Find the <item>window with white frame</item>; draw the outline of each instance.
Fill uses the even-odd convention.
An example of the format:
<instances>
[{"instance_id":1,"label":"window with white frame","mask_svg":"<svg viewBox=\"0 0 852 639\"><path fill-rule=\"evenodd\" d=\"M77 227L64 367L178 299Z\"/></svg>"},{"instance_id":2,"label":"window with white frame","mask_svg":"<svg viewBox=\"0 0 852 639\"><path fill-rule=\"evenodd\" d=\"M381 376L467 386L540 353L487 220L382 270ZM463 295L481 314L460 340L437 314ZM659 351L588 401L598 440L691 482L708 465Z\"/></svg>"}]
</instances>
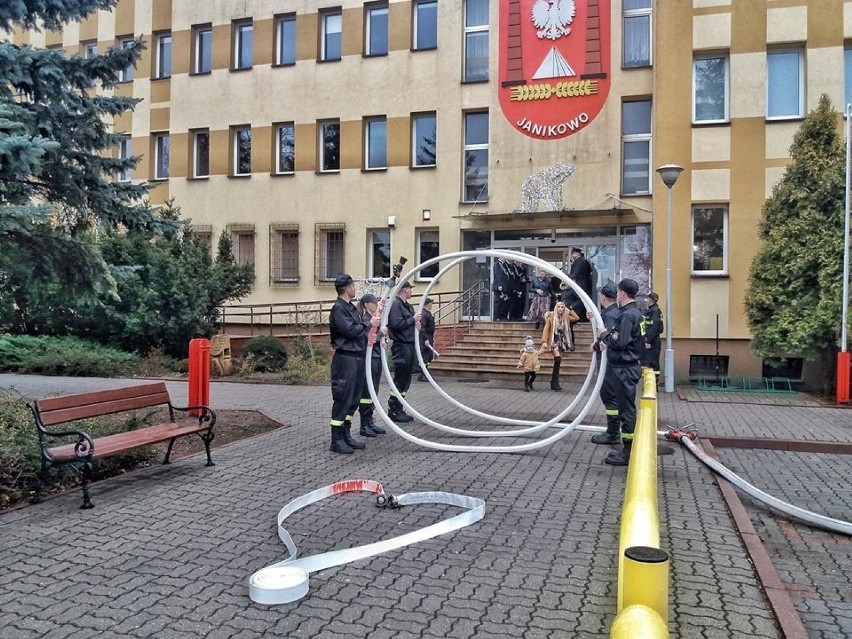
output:
<instances>
[{"instance_id":1,"label":"window with white frame","mask_svg":"<svg viewBox=\"0 0 852 639\"><path fill-rule=\"evenodd\" d=\"M693 205L692 234L692 273L698 275L706 275L727 274L728 205Z\"/></svg>"},{"instance_id":2,"label":"window with white frame","mask_svg":"<svg viewBox=\"0 0 852 639\"><path fill-rule=\"evenodd\" d=\"M233 38L234 48L233 53L232 70L247 69L252 68L253 39L253 22L244 20L233 23Z\"/></svg>"},{"instance_id":3,"label":"window with white frame","mask_svg":"<svg viewBox=\"0 0 852 639\"><path fill-rule=\"evenodd\" d=\"M320 122L318 126L318 136L319 166L321 172L335 172L340 170L340 125L338 120Z\"/></svg>"},{"instance_id":4,"label":"window with white frame","mask_svg":"<svg viewBox=\"0 0 852 639\"><path fill-rule=\"evenodd\" d=\"M315 228L315 284L333 282L336 277L344 272L345 256L345 223L316 223Z\"/></svg>"},{"instance_id":5,"label":"window with white frame","mask_svg":"<svg viewBox=\"0 0 852 639\"><path fill-rule=\"evenodd\" d=\"M119 75L118 82L131 82L134 78L135 68L132 62L119 71ZM132 47L135 41L133 37L126 37L118 38L118 46L123 49L128 49Z\"/></svg>"},{"instance_id":6,"label":"window with white frame","mask_svg":"<svg viewBox=\"0 0 852 639\"><path fill-rule=\"evenodd\" d=\"M161 33L155 35L155 50L154 54L155 66L154 79L169 78L172 72L172 37L171 33Z\"/></svg>"},{"instance_id":7,"label":"window with white frame","mask_svg":"<svg viewBox=\"0 0 852 639\"><path fill-rule=\"evenodd\" d=\"M469 82L488 81L489 52L489 0L465 0L464 9L464 63L463 82Z\"/></svg>"},{"instance_id":8,"label":"window with white frame","mask_svg":"<svg viewBox=\"0 0 852 639\"><path fill-rule=\"evenodd\" d=\"M767 119L779 119L798 118L804 116L805 93L804 72L804 51L800 49L780 49L767 51L767 68L766 89Z\"/></svg>"},{"instance_id":9,"label":"window with white frame","mask_svg":"<svg viewBox=\"0 0 852 639\"><path fill-rule=\"evenodd\" d=\"M124 135L119 141L117 151L117 158L127 164L120 168L117 173L117 182L127 182L131 181L132 168L128 162L132 156L132 143L130 135Z\"/></svg>"},{"instance_id":10,"label":"window with white frame","mask_svg":"<svg viewBox=\"0 0 852 639\"><path fill-rule=\"evenodd\" d=\"M164 180L169 178L169 133L158 133L153 135L154 157L154 170L153 172L155 180Z\"/></svg>"},{"instance_id":11,"label":"window with white frame","mask_svg":"<svg viewBox=\"0 0 852 639\"><path fill-rule=\"evenodd\" d=\"M388 278L391 274L391 254L390 231L386 229L382 230L378 230L368 231L370 244L369 251L369 260L368 271L371 278Z\"/></svg>"},{"instance_id":12,"label":"window with white frame","mask_svg":"<svg viewBox=\"0 0 852 639\"><path fill-rule=\"evenodd\" d=\"M844 50L844 102L842 111L846 113L846 105L852 103L852 48L848 44Z\"/></svg>"},{"instance_id":13,"label":"window with white frame","mask_svg":"<svg viewBox=\"0 0 852 639\"><path fill-rule=\"evenodd\" d=\"M651 100L639 100L622 103L622 195L642 195L650 193L651 123Z\"/></svg>"},{"instance_id":14,"label":"window with white frame","mask_svg":"<svg viewBox=\"0 0 852 639\"><path fill-rule=\"evenodd\" d=\"M412 50L428 50L437 48L437 28L438 24L437 19L437 0L414 0L413 11L412 40Z\"/></svg>"},{"instance_id":15,"label":"window with white frame","mask_svg":"<svg viewBox=\"0 0 852 639\"><path fill-rule=\"evenodd\" d=\"M437 229L419 229L417 232L417 241L418 263L421 264L428 260L436 257L440 255L439 232ZM418 275L418 279L423 280L431 279L437 276L440 264L436 263L420 270Z\"/></svg>"},{"instance_id":16,"label":"window with white frame","mask_svg":"<svg viewBox=\"0 0 852 639\"><path fill-rule=\"evenodd\" d=\"M98 53L97 48L97 42L89 42L82 45L83 51L83 56L86 60L96 57ZM95 81L96 80L92 79L86 82L86 86L91 87L95 87Z\"/></svg>"},{"instance_id":17,"label":"window with white frame","mask_svg":"<svg viewBox=\"0 0 852 639\"><path fill-rule=\"evenodd\" d=\"M205 74L212 72L212 27L209 25L193 26L193 74Z\"/></svg>"},{"instance_id":18,"label":"window with white frame","mask_svg":"<svg viewBox=\"0 0 852 639\"><path fill-rule=\"evenodd\" d=\"M623 16L623 52L622 67L627 68L646 67L651 65L651 21L652 13L651 0L623 0L622 6Z\"/></svg>"},{"instance_id":19,"label":"window with white frame","mask_svg":"<svg viewBox=\"0 0 852 639\"><path fill-rule=\"evenodd\" d=\"M196 130L191 132L192 138L192 177L197 178L204 178L209 176L210 144L210 136L208 128L201 130Z\"/></svg>"},{"instance_id":20,"label":"window with white frame","mask_svg":"<svg viewBox=\"0 0 852 639\"><path fill-rule=\"evenodd\" d=\"M275 65L293 65L296 61L296 14L288 14L275 17Z\"/></svg>"},{"instance_id":21,"label":"window with white frame","mask_svg":"<svg viewBox=\"0 0 852 639\"><path fill-rule=\"evenodd\" d=\"M232 252L235 261L238 265L255 264L255 229L253 224L231 224L226 226L226 232L230 234L232 245Z\"/></svg>"},{"instance_id":22,"label":"window with white frame","mask_svg":"<svg viewBox=\"0 0 852 639\"><path fill-rule=\"evenodd\" d=\"M320 61L327 61L340 60L342 56L342 14L340 10L320 12Z\"/></svg>"},{"instance_id":23,"label":"window with white frame","mask_svg":"<svg viewBox=\"0 0 852 639\"><path fill-rule=\"evenodd\" d=\"M411 119L412 142L411 157L411 166L416 167L435 167L437 162L436 147L436 112L431 112L412 114Z\"/></svg>"},{"instance_id":24,"label":"window with white frame","mask_svg":"<svg viewBox=\"0 0 852 639\"><path fill-rule=\"evenodd\" d=\"M364 166L365 170L382 169L387 168L387 123L385 117L373 117L364 119Z\"/></svg>"},{"instance_id":25,"label":"window with white frame","mask_svg":"<svg viewBox=\"0 0 852 639\"><path fill-rule=\"evenodd\" d=\"M295 172L295 128L292 122L277 124L275 128L276 150L276 165L275 170L276 174L287 174Z\"/></svg>"},{"instance_id":26,"label":"window with white frame","mask_svg":"<svg viewBox=\"0 0 852 639\"><path fill-rule=\"evenodd\" d=\"M488 201L488 150L489 132L488 111L481 112L469 112L464 114L464 150L463 201L476 203Z\"/></svg>"},{"instance_id":27,"label":"window with white frame","mask_svg":"<svg viewBox=\"0 0 852 639\"><path fill-rule=\"evenodd\" d=\"M699 123L729 122L729 59L727 54L700 55L694 59L693 72L693 123Z\"/></svg>"},{"instance_id":28,"label":"window with white frame","mask_svg":"<svg viewBox=\"0 0 852 639\"><path fill-rule=\"evenodd\" d=\"M299 281L299 225L287 223L282 224L272 223L269 231L270 245L270 279L273 285L297 285Z\"/></svg>"},{"instance_id":29,"label":"window with white frame","mask_svg":"<svg viewBox=\"0 0 852 639\"><path fill-rule=\"evenodd\" d=\"M250 175L252 171L251 161L252 149L252 132L249 126L232 127L233 166L232 168L234 176L243 176Z\"/></svg>"},{"instance_id":30,"label":"window with white frame","mask_svg":"<svg viewBox=\"0 0 852 639\"><path fill-rule=\"evenodd\" d=\"M368 5L365 9L365 25L364 54L368 56L373 56L386 55L388 52L388 7L386 3L380 3L376 5Z\"/></svg>"}]
</instances>

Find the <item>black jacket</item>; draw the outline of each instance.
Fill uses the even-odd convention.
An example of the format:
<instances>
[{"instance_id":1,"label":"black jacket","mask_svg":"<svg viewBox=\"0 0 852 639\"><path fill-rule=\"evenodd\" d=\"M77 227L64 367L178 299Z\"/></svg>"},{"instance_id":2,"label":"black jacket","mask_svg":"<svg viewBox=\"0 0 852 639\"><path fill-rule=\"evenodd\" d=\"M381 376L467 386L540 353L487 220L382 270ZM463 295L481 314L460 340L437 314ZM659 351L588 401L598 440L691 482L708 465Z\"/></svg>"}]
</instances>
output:
<instances>
[{"instance_id":1,"label":"black jacket","mask_svg":"<svg viewBox=\"0 0 852 639\"><path fill-rule=\"evenodd\" d=\"M659 338L663 331L663 324L660 307L656 304L649 306L646 319L645 338L646 342L650 344L659 339Z\"/></svg>"},{"instance_id":2,"label":"black jacket","mask_svg":"<svg viewBox=\"0 0 852 639\"><path fill-rule=\"evenodd\" d=\"M601 340L607 347L608 362L613 366L640 365L645 343L643 332L643 317L635 302L632 301L621 307L613 329L607 331L601 336Z\"/></svg>"},{"instance_id":3,"label":"black jacket","mask_svg":"<svg viewBox=\"0 0 852 639\"><path fill-rule=\"evenodd\" d=\"M351 354L361 355L365 354L367 339L370 329L370 322L360 317L356 308L351 302L338 298L333 306L329 316L330 332L330 339L332 347L335 351Z\"/></svg>"},{"instance_id":4,"label":"black jacket","mask_svg":"<svg viewBox=\"0 0 852 639\"><path fill-rule=\"evenodd\" d=\"M415 330L414 309L409 303L398 297L395 298L389 315L388 324L389 334L390 338L399 343L413 345L414 341Z\"/></svg>"},{"instance_id":5,"label":"black jacket","mask_svg":"<svg viewBox=\"0 0 852 639\"><path fill-rule=\"evenodd\" d=\"M434 346L435 323L433 314L424 308L421 315L421 326L419 334L419 340L421 345L425 345L425 341L427 340Z\"/></svg>"}]
</instances>

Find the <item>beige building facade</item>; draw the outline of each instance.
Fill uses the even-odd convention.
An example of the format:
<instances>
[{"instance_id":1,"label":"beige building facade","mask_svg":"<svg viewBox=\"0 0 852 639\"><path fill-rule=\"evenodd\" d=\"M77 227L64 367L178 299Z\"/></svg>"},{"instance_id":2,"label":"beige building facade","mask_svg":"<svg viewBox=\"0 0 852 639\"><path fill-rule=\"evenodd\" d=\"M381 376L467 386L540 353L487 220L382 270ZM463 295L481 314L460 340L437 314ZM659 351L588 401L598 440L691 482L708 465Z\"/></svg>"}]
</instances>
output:
<instances>
[{"instance_id":1,"label":"beige building facade","mask_svg":"<svg viewBox=\"0 0 852 639\"><path fill-rule=\"evenodd\" d=\"M412 265L439 254L490 247L521 250L563 267L572 246L581 246L594 266L598 285L630 275L640 283L640 292L659 291L662 308L671 303L677 380L713 374L721 355L729 375L802 374L795 360L775 369L751 354L743 304L751 261L757 249L761 206L784 170L793 133L824 92L840 111L846 99L847 41L852 41L852 3L839 0L561 0L412 0L319 2L315 0L120 0L117 8L56 32L15 33L14 41L86 55L140 36L148 46L136 69L129 69L114 92L143 99L134 111L113 123L127 138L118 152L143 156L134 174L118 178L149 181L154 203L173 198L198 233L215 243L222 232L231 235L237 260L254 263L257 282L247 304L333 298L332 280L341 270L363 278L387 276L400 255ZM654 169L670 162L685 168L672 190L672 300L665 299L667 191ZM459 291L491 278L491 261L477 258L444 277L434 290ZM479 313L490 319L491 303L486 299ZM437 268L417 276L425 284Z\"/></svg>"}]
</instances>

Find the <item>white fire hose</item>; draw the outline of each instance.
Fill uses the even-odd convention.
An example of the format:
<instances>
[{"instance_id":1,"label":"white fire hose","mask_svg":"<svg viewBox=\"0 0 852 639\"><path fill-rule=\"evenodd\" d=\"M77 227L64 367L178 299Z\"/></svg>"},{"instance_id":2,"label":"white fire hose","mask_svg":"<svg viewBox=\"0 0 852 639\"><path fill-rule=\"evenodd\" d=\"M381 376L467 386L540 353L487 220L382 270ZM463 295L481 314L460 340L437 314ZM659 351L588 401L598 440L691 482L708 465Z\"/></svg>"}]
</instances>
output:
<instances>
[{"instance_id":1,"label":"white fire hose","mask_svg":"<svg viewBox=\"0 0 852 639\"><path fill-rule=\"evenodd\" d=\"M408 493L396 496L386 494L381 484L371 480L357 479L337 482L292 500L279 511L277 519L278 535L287 548L289 556L280 562L255 572L249 579L249 594L251 599L257 603L273 605L293 602L306 595L309 587L308 574L393 550L465 527L482 519L485 513L485 503L482 499L444 492L424 492ZM357 547L332 551L299 559L297 550L291 536L283 526L284 520L294 512L329 497L349 492L368 492L376 495L376 505L382 508L396 509L408 505L434 503L460 507L466 510L458 515L403 535Z\"/></svg>"}]
</instances>

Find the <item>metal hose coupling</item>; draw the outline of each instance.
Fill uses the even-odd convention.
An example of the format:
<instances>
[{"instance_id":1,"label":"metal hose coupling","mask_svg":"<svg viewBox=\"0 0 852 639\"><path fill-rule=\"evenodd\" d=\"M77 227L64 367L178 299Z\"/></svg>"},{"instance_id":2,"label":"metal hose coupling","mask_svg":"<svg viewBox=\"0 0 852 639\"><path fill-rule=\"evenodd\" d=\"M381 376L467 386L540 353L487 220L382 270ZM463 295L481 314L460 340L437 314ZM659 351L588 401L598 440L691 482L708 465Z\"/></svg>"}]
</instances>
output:
<instances>
[{"instance_id":1,"label":"metal hose coupling","mask_svg":"<svg viewBox=\"0 0 852 639\"><path fill-rule=\"evenodd\" d=\"M669 427L664 436L667 441L680 442L683 437L693 441L697 438L697 428L689 428L695 424L690 424L681 428L675 428Z\"/></svg>"}]
</instances>

